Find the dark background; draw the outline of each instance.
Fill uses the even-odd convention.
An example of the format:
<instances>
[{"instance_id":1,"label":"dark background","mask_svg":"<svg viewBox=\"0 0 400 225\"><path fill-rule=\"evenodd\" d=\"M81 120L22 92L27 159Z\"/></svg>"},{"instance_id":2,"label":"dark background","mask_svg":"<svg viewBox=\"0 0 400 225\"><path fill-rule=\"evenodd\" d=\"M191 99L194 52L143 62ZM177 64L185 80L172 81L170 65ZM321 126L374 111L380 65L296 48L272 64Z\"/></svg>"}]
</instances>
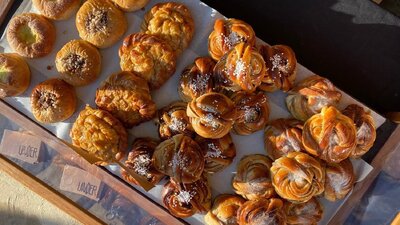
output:
<instances>
[{"instance_id":1,"label":"dark background","mask_svg":"<svg viewBox=\"0 0 400 225\"><path fill-rule=\"evenodd\" d=\"M337 86L352 96L374 109L383 114L390 111L400 111L400 19L369 0L232 0L228 1L216 0L202 0L226 16L241 19L252 25L258 37L270 44L286 44L293 48L300 63L314 72L328 78Z\"/></svg>"}]
</instances>

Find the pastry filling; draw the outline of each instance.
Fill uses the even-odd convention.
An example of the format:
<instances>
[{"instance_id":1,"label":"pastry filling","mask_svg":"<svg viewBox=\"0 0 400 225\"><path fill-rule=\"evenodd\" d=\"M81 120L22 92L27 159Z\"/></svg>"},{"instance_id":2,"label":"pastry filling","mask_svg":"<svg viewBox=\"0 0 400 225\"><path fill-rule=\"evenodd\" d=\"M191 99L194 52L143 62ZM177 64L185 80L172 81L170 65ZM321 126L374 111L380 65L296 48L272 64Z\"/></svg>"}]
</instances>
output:
<instances>
[{"instance_id":1,"label":"pastry filling","mask_svg":"<svg viewBox=\"0 0 400 225\"><path fill-rule=\"evenodd\" d=\"M23 26L19 27L17 34L19 40L26 44L26 45L30 45L35 43L37 39L37 36L33 31L28 25L21 25Z\"/></svg>"},{"instance_id":2,"label":"pastry filling","mask_svg":"<svg viewBox=\"0 0 400 225\"><path fill-rule=\"evenodd\" d=\"M106 10L94 10L87 18L85 25L88 31L92 33L102 32L106 32L107 28L108 20L108 14Z\"/></svg>"},{"instance_id":3,"label":"pastry filling","mask_svg":"<svg viewBox=\"0 0 400 225\"><path fill-rule=\"evenodd\" d=\"M40 93L39 91L39 97L38 101L39 105L42 110L45 110L49 108L56 108L57 96L53 93L45 91L41 91Z\"/></svg>"},{"instance_id":4,"label":"pastry filling","mask_svg":"<svg viewBox=\"0 0 400 225\"><path fill-rule=\"evenodd\" d=\"M71 54L66 57L62 59L63 62L67 70L72 73L77 73L81 71L86 65L86 59L83 57L79 55L75 54Z\"/></svg>"}]
</instances>

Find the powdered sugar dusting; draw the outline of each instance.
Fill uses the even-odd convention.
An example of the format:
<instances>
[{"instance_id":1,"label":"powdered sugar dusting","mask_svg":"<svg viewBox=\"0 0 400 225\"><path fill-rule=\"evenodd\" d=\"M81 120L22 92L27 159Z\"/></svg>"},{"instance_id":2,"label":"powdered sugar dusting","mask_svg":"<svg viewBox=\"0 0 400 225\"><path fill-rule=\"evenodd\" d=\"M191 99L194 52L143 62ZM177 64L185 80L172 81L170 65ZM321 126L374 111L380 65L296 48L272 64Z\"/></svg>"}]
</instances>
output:
<instances>
[{"instance_id":1,"label":"powdered sugar dusting","mask_svg":"<svg viewBox=\"0 0 400 225\"><path fill-rule=\"evenodd\" d=\"M257 108L253 107L246 106L244 110L244 120L247 122L252 122L256 120L258 116L258 112Z\"/></svg>"},{"instance_id":2,"label":"powdered sugar dusting","mask_svg":"<svg viewBox=\"0 0 400 225\"><path fill-rule=\"evenodd\" d=\"M287 60L283 58L283 53L280 54L276 54L269 58L272 64L272 70L278 69L278 71L286 73L287 71L288 73L288 65Z\"/></svg>"},{"instance_id":3,"label":"powdered sugar dusting","mask_svg":"<svg viewBox=\"0 0 400 225\"><path fill-rule=\"evenodd\" d=\"M185 130L186 126L186 123L178 118L174 117L173 117L169 126L170 129L176 131L181 131Z\"/></svg>"},{"instance_id":4,"label":"powdered sugar dusting","mask_svg":"<svg viewBox=\"0 0 400 225\"><path fill-rule=\"evenodd\" d=\"M133 170L138 174L142 176L144 176L148 178L151 178L151 174L149 174L149 169L151 162L150 156L147 154L142 154L133 159Z\"/></svg>"},{"instance_id":5,"label":"powdered sugar dusting","mask_svg":"<svg viewBox=\"0 0 400 225\"><path fill-rule=\"evenodd\" d=\"M181 190L177 196L178 201L182 203L189 204L191 200L193 197L193 196L190 192L186 191L183 190L182 192Z\"/></svg>"},{"instance_id":6,"label":"powdered sugar dusting","mask_svg":"<svg viewBox=\"0 0 400 225\"><path fill-rule=\"evenodd\" d=\"M371 135L371 130L367 123L363 122L361 126L358 128L357 133L357 139L361 140L369 138Z\"/></svg>"},{"instance_id":7,"label":"powdered sugar dusting","mask_svg":"<svg viewBox=\"0 0 400 225\"><path fill-rule=\"evenodd\" d=\"M205 123L205 126L209 126L213 128L218 128L219 125L214 115L210 113L207 114L202 118Z\"/></svg>"},{"instance_id":8,"label":"powdered sugar dusting","mask_svg":"<svg viewBox=\"0 0 400 225\"><path fill-rule=\"evenodd\" d=\"M198 93L202 93L206 91L210 77L209 75L197 74L194 80L193 78L190 83L190 87L194 92Z\"/></svg>"},{"instance_id":9,"label":"powdered sugar dusting","mask_svg":"<svg viewBox=\"0 0 400 225\"><path fill-rule=\"evenodd\" d=\"M234 72L233 72L236 77L240 76L240 75L246 71L248 66L247 67L246 62L243 61L243 60L239 58L238 60L237 58L236 64L234 70Z\"/></svg>"},{"instance_id":10,"label":"powdered sugar dusting","mask_svg":"<svg viewBox=\"0 0 400 225\"><path fill-rule=\"evenodd\" d=\"M212 151L207 151L206 155L204 156L207 158L218 158L222 157L222 152L218 146L217 146L213 143L208 143L208 148Z\"/></svg>"}]
</instances>

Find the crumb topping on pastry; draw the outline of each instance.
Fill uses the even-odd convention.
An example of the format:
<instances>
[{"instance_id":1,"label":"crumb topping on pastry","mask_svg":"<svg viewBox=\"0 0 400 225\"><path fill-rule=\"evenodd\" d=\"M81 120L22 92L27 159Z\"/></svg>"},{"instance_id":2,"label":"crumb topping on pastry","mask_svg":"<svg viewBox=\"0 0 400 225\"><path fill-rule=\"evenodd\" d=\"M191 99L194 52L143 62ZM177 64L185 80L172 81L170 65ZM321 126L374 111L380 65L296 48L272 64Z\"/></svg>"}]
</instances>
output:
<instances>
[{"instance_id":1,"label":"crumb topping on pastry","mask_svg":"<svg viewBox=\"0 0 400 225\"><path fill-rule=\"evenodd\" d=\"M107 32L108 16L108 14L106 10L95 10L91 12L87 18L85 25L89 32L93 33L102 32Z\"/></svg>"},{"instance_id":2,"label":"crumb topping on pastry","mask_svg":"<svg viewBox=\"0 0 400 225\"><path fill-rule=\"evenodd\" d=\"M83 57L79 55L75 54L71 54L66 57L62 59L62 61L64 64L67 70L72 73L77 73L81 70L86 66L87 60Z\"/></svg>"},{"instance_id":3,"label":"crumb topping on pastry","mask_svg":"<svg viewBox=\"0 0 400 225\"><path fill-rule=\"evenodd\" d=\"M57 96L53 93L46 91L40 91L39 94L39 104L40 108L44 110L50 108L57 108Z\"/></svg>"}]
</instances>

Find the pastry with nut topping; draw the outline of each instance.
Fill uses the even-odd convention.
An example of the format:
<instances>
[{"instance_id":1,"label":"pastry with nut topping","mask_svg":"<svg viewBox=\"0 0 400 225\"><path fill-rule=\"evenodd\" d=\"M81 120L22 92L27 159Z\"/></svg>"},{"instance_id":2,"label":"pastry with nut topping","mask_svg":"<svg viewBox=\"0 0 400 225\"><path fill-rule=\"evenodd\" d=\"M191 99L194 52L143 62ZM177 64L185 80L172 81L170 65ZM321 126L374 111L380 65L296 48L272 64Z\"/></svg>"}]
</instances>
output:
<instances>
[{"instance_id":1,"label":"pastry with nut topping","mask_svg":"<svg viewBox=\"0 0 400 225\"><path fill-rule=\"evenodd\" d=\"M127 29L127 21L123 12L119 9L109 0L87 0L81 7L78 12L76 16L76 25L79 35L82 39L87 41L99 48L105 48L109 47L117 42L125 32Z\"/></svg>"},{"instance_id":2,"label":"pastry with nut topping","mask_svg":"<svg viewBox=\"0 0 400 225\"><path fill-rule=\"evenodd\" d=\"M46 123L54 123L63 121L67 119L72 116L76 109L77 99L76 95L75 90L72 86L60 79L54 79L50 79L40 83L33 88L31 96L31 110L34 116L39 122Z\"/></svg>"},{"instance_id":3,"label":"pastry with nut topping","mask_svg":"<svg viewBox=\"0 0 400 225\"><path fill-rule=\"evenodd\" d=\"M95 102L98 107L109 112L115 117L120 120L125 127L130 128L139 124L142 122L147 121L153 118L156 112L156 106L151 97L149 88L145 80L130 72L124 71L117 73L110 76L100 85L96 92Z\"/></svg>"},{"instance_id":4,"label":"pastry with nut topping","mask_svg":"<svg viewBox=\"0 0 400 225\"><path fill-rule=\"evenodd\" d=\"M119 120L114 117L107 111L99 109L94 109L87 105L84 110L82 110L74 123L70 132L70 136L72 140L72 144L100 159L96 164L104 166L120 160L124 157L127 146L127 132Z\"/></svg>"},{"instance_id":5,"label":"pastry with nut topping","mask_svg":"<svg viewBox=\"0 0 400 225\"><path fill-rule=\"evenodd\" d=\"M57 53L55 61L56 67L61 76L63 80L70 84L74 86L82 86L87 85L91 83L96 80L99 75L101 71L101 56L99 50L92 45L88 42L83 40L72 40L63 46L61 50Z\"/></svg>"}]
</instances>

